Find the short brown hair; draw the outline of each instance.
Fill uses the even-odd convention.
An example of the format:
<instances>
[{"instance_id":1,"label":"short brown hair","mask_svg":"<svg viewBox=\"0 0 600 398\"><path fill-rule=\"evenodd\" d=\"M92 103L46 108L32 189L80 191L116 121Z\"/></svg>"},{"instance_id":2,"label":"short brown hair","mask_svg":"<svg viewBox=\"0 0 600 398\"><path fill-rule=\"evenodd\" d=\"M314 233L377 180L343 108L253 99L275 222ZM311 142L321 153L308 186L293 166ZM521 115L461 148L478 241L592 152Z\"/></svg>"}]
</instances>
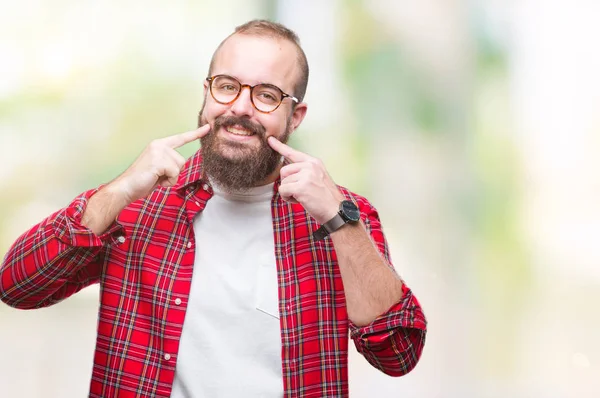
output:
<instances>
[{"instance_id":1,"label":"short brown hair","mask_svg":"<svg viewBox=\"0 0 600 398\"><path fill-rule=\"evenodd\" d=\"M281 24L267 20L261 20L257 19L245 23L236 27L234 32L222 41L214 53L209 68L209 76L212 75L213 66L215 61L216 55L225 42L232 36L236 34L243 34L287 40L293 43L296 47L298 55L298 64L301 74L299 79L294 86L294 91L293 95L298 98L299 102L303 101L307 88L309 73L309 68L306 56L300 44L300 41L296 33Z\"/></svg>"}]
</instances>

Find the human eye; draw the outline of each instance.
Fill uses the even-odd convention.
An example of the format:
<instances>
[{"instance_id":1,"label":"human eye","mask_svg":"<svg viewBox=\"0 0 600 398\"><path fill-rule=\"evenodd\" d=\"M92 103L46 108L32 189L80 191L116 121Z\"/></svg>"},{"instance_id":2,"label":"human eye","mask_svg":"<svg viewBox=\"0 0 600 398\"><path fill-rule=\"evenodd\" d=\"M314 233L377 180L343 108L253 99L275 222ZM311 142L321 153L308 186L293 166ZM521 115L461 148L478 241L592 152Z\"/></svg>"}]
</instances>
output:
<instances>
[{"instance_id":1,"label":"human eye","mask_svg":"<svg viewBox=\"0 0 600 398\"><path fill-rule=\"evenodd\" d=\"M236 94L239 90L239 83L234 79L230 77L226 76L217 76L213 83L213 89L217 89L220 92L226 94Z\"/></svg>"},{"instance_id":2,"label":"human eye","mask_svg":"<svg viewBox=\"0 0 600 398\"><path fill-rule=\"evenodd\" d=\"M219 86L219 89L224 92L232 93L237 92L238 89L236 85L231 83L224 83Z\"/></svg>"},{"instance_id":3,"label":"human eye","mask_svg":"<svg viewBox=\"0 0 600 398\"><path fill-rule=\"evenodd\" d=\"M262 102L271 104L279 102L280 95L273 89L269 88L260 88L256 94L257 99L258 99Z\"/></svg>"}]
</instances>

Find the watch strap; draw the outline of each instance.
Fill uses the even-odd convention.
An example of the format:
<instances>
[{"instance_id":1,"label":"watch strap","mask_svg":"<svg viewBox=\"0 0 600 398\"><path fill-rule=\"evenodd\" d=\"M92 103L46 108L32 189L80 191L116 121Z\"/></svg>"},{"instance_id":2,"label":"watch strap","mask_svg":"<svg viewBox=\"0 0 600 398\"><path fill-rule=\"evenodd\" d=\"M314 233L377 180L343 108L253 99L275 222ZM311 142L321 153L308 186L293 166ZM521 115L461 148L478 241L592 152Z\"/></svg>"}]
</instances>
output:
<instances>
[{"instance_id":1,"label":"watch strap","mask_svg":"<svg viewBox=\"0 0 600 398\"><path fill-rule=\"evenodd\" d=\"M346 222L342 216L338 213L330 220L323 224L313 233L313 237L317 240L322 240L331 233L337 230L343 226Z\"/></svg>"}]
</instances>

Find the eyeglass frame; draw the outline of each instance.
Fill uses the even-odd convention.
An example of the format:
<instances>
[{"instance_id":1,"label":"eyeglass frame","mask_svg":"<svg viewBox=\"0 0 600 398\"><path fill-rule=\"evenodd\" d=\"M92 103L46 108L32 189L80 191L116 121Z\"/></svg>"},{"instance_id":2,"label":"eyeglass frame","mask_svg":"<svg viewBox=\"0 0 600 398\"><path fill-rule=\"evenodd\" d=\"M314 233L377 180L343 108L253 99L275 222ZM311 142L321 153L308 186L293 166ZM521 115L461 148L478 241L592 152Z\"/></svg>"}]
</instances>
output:
<instances>
[{"instance_id":1,"label":"eyeglass frame","mask_svg":"<svg viewBox=\"0 0 600 398\"><path fill-rule=\"evenodd\" d=\"M295 97L286 93L278 87L272 84L266 83L260 83L255 85L243 84L236 78L232 76L224 74L219 74L205 78L209 85L209 89L212 97L217 103L224 105L229 105L235 102L239 97L243 91L246 87L250 89L250 99L253 106L256 110L262 113L268 114L273 112L278 109L285 99L285 98L289 98L295 103L293 104L298 104L300 101ZM281 99L278 105L273 109L269 111L265 111L258 109L254 102L253 93L254 88L258 86L267 86L278 90L281 94ZM214 80L219 77L225 77L230 78L238 82L240 86L240 89L236 96L232 100L228 102L222 102L216 99L213 93L213 89L212 84Z\"/></svg>"}]
</instances>

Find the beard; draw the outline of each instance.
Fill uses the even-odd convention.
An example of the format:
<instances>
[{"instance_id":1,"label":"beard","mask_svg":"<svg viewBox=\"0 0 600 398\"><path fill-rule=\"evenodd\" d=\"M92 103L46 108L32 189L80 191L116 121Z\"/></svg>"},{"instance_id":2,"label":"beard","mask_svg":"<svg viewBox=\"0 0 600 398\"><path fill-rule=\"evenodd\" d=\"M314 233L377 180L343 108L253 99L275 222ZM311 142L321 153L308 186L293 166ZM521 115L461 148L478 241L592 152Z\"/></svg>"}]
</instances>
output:
<instances>
[{"instance_id":1,"label":"beard","mask_svg":"<svg viewBox=\"0 0 600 398\"><path fill-rule=\"evenodd\" d=\"M227 192L242 192L259 185L263 182L274 172L281 162L281 155L272 149L267 142L266 130L263 126L252 122L248 119L234 116L220 116L215 119L212 131L200 139L201 145L201 153L203 160L203 173L209 177L222 189ZM220 129L236 125L240 126L254 134L259 140L259 148L242 143L224 139L217 134ZM281 142L286 143L291 133L291 115L284 133L281 137L277 137ZM203 114L204 105L199 115L199 127L208 123Z\"/></svg>"}]
</instances>

